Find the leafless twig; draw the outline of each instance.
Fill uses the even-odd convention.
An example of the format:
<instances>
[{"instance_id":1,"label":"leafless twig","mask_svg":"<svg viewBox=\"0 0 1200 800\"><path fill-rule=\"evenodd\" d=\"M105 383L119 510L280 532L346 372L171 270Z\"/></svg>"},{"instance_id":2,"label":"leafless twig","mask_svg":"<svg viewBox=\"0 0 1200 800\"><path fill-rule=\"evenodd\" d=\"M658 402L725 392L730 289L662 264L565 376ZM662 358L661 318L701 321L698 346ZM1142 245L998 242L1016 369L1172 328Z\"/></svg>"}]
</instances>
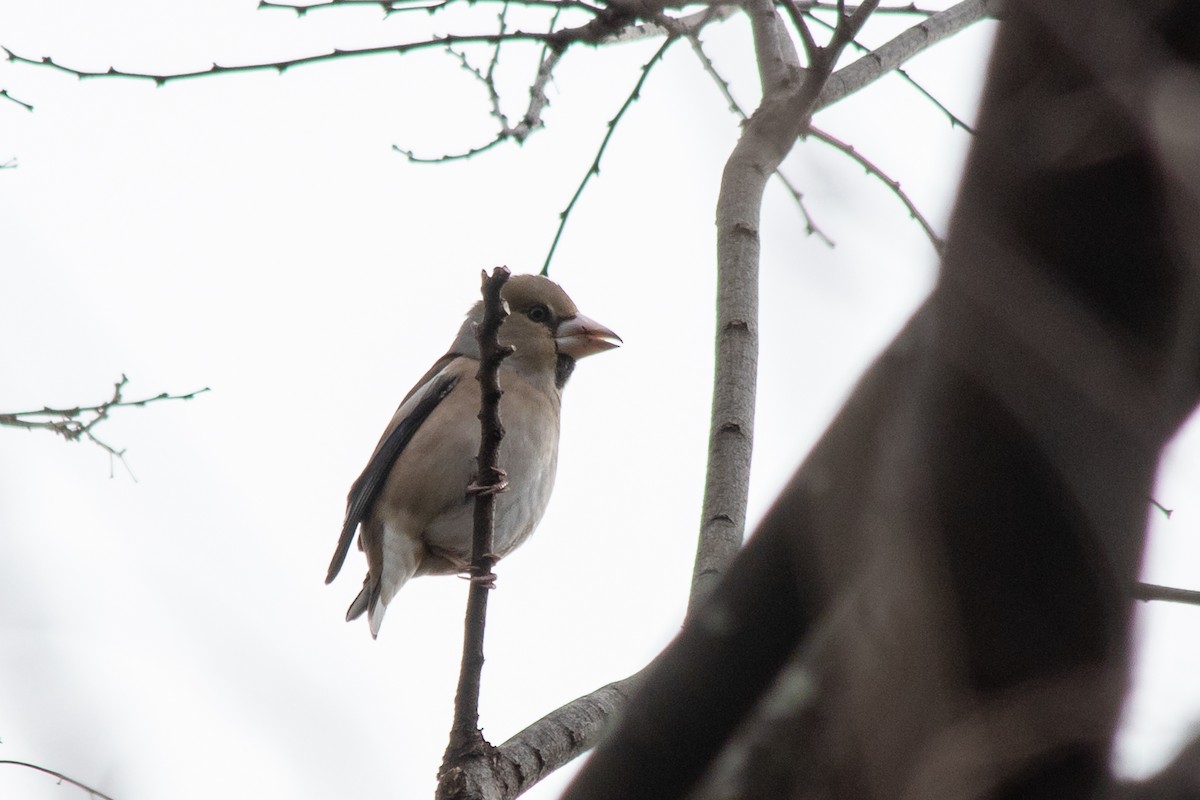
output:
<instances>
[{"instance_id":1,"label":"leafless twig","mask_svg":"<svg viewBox=\"0 0 1200 800\"><path fill-rule=\"evenodd\" d=\"M0 89L0 98L8 100L24 108L29 111L34 111L34 106L19 99L13 96L5 89Z\"/></svg>"},{"instance_id":2,"label":"leafless twig","mask_svg":"<svg viewBox=\"0 0 1200 800\"><path fill-rule=\"evenodd\" d=\"M971 125L954 113L945 105L901 67L895 67L894 72L932 103L941 112L948 118L952 127L960 127L974 136L975 131ZM872 49L855 39L849 44L861 53L866 54L872 53ZM822 26L832 30L834 26L814 14L805 14L804 16ZM807 32L802 20L794 18L795 23L803 31ZM789 9L794 8L790 4Z\"/></svg>"},{"instance_id":3,"label":"leafless twig","mask_svg":"<svg viewBox=\"0 0 1200 800\"><path fill-rule=\"evenodd\" d=\"M1152 497L1149 500L1153 506L1163 513L1165 517L1169 519L1173 513L1173 509L1168 509L1158 501Z\"/></svg>"},{"instance_id":4,"label":"leafless twig","mask_svg":"<svg viewBox=\"0 0 1200 800\"><path fill-rule=\"evenodd\" d=\"M480 154L510 139L522 144L533 131L542 126L541 113L548 104L546 89L562 53L561 49L553 47L549 41L544 43L536 72L528 90L529 102L526 112L515 126L510 125L507 115L503 112L500 95L495 82L495 73L503 40L494 43L491 58L486 72L473 65L465 53L447 45L446 50L458 59L462 67L483 84L487 92L492 116L499 124L499 129L492 139L484 144L461 152L431 157L418 156L411 150L393 144L393 150L402 154L412 163L437 163L467 159ZM506 2L498 16L499 33L502 37L507 31L506 17L508 6ZM557 11L547 28L554 32L559 14Z\"/></svg>"},{"instance_id":5,"label":"leafless twig","mask_svg":"<svg viewBox=\"0 0 1200 800\"><path fill-rule=\"evenodd\" d=\"M688 39L694 52L707 73L712 79L728 103L730 111L743 120L747 119L747 114L734 97L727 81L718 71L696 36L689 36ZM816 236L832 249L836 243L816 224L805 203L803 194L780 169L776 169L775 175L794 199L804 220L806 234Z\"/></svg>"},{"instance_id":6,"label":"leafless twig","mask_svg":"<svg viewBox=\"0 0 1200 800\"><path fill-rule=\"evenodd\" d=\"M454 0L442 0L431 4L424 0L329 0L308 5L260 0L258 8L282 9L296 12L302 16L312 10L336 8L346 6L379 6L386 15L415 10L436 10L451 4ZM597 15L605 10L601 7L581 0L521 0L519 5L530 6L541 6L559 8L577 8ZM510 0L470 0L474 3L498 2L507 4Z\"/></svg>"},{"instance_id":7,"label":"leafless twig","mask_svg":"<svg viewBox=\"0 0 1200 800\"><path fill-rule=\"evenodd\" d=\"M0 413L0 426L14 427L30 430L48 430L69 441L88 440L100 447L129 470L124 458L125 449L119 450L97 437L93 431L100 423L109 418L111 412L116 408L142 407L155 402L181 400L186 401L208 391L208 387L177 396L164 392L154 396L137 400L124 400L123 393L129 379L123 374L119 381L115 383L112 396L107 400L96 405L55 408L47 406L36 410Z\"/></svg>"},{"instance_id":8,"label":"leafless twig","mask_svg":"<svg viewBox=\"0 0 1200 800\"><path fill-rule=\"evenodd\" d=\"M677 39L673 36L667 38L663 44L642 68L641 73L632 90L616 114L607 124L607 130L598 148L592 163L583 177L566 207L560 214L560 222L548 252L541 271L542 276L548 274L550 264L571 212L592 176L599 174L600 163L606 149L621 119L632 104L639 98L641 90L651 70L661 59L667 50Z\"/></svg>"},{"instance_id":9,"label":"leafless twig","mask_svg":"<svg viewBox=\"0 0 1200 800\"><path fill-rule=\"evenodd\" d=\"M6 764L28 768L51 776L62 782L66 782L87 792L92 797L101 800L113 800L113 798L101 791L59 772L28 762L13 760L0 760L0 765Z\"/></svg>"},{"instance_id":10,"label":"leafless twig","mask_svg":"<svg viewBox=\"0 0 1200 800\"><path fill-rule=\"evenodd\" d=\"M45 66L81 78L116 77L150 80L160 86L172 81L211 75L273 70L282 73L295 66L332 61L352 57L393 53L403 54L431 48L474 43L494 44L500 41L525 41L544 42L556 40L556 35L550 32L518 31L502 33L488 33L439 36L392 45L345 49L334 48L330 52L275 61L238 65L222 65L214 63L207 68L170 74L156 74L117 70L114 66L104 71L91 71L74 68L60 63L49 57L33 58L20 55L5 47L1 47L9 61Z\"/></svg>"},{"instance_id":11,"label":"leafless twig","mask_svg":"<svg viewBox=\"0 0 1200 800\"><path fill-rule=\"evenodd\" d=\"M814 126L809 126L808 135L831 146L848 156L859 164L869 173L881 181L902 201L912 217L919 223L936 251L940 254L943 250L945 243L936 233L927 219L904 190L899 182L888 175L877 165L863 155L852 145Z\"/></svg>"},{"instance_id":12,"label":"leafless twig","mask_svg":"<svg viewBox=\"0 0 1200 800\"><path fill-rule=\"evenodd\" d=\"M907 14L923 16L933 16L937 11L918 7L914 2L903 6L879 6L875 9L875 13L886 14ZM807 12L815 10L836 12L844 6L838 2L823 2L815 0L801 0L795 4L800 11ZM852 6L843 8L846 12L852 13L856 11L858 7Z\"/></svg>"},{"instance_id":13,"label":"leafless twig","mask_svg":"<svg viewBox=\"0 0 1200 800\"><path fill-rule=\"evenodd\" d=\"M1131 593L1133 598L1142 601L1167 601L1200 606L1200 591L1177 588L1145 583L1137 583Z\"/></svg>"},{"instance_id":14,"label":"leafless twig","mask_svg":"<svg viewBox=\"0 0 1200 800\"><path fill-rule=\"evenodd\" d=\"M979 20L994 16L1002 0L963 0L957 4L918 23L848 66L838 70L831 76L815 106L814 112L834 103L857 91L898 67L912 57Z\"/></svg>"}]
</instances>

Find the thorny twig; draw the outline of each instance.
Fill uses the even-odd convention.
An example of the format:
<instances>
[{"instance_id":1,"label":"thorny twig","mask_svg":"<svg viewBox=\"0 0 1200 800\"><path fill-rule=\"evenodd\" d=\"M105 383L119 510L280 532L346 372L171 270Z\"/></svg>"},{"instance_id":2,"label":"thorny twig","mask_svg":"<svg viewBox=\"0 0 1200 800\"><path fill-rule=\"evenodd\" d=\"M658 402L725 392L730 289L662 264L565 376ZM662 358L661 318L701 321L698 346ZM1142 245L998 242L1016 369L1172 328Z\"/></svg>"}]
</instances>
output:
<instances>
[{"instance_id":1,"label":"thorny twig","mask_svg":"<svg viewBox=\"0 0 1200 800\"><path fill-rule=\"evenodd\" d=\"M48 430L68 441L88 440L108 453L112 459L119 460L132 477L132 473L124 459L125 449L119 450L100 439L93 432L97 425L109 418L110 412L116 408L143 407L154 402L179 400L188 401L211 389L207 387L177 396L166 392L138 400L125 400L122 394L129 378L123 374L119 381L115 383L112 396L107 400L96 405L55 408L47 406L40 409L17 412L0 413L0 426L22 428L28 430Z\"/></svg>"},{"instance_id":2,"label":"thorny twig","mask_svg":"<svg viewBox=\"0 0 1200 800\"><path fill-rule=\"evenodd\" d=\"M7 48L0 46L9 61L45 66L81 78L116 77L149 80L160 86L172 81L211 75L273 70L282 73L295 66L331 61L349 57L394 53L403 54L431 48L460 44L494 44L501 41L555 42L558 38L557 33L513 30L503 34L489 33L435 36L429 38L392 45L345 49L334 48L328 52L271 62L263 62L240 65L221 65L214 62L208 68L170 74L157 74L122 71L112 67L103 71L88 71L64 65L49 57L33 58L18 54Z\"/></svg>"},{"instance_id":3,"label":"thorny twig","mask_svg":"<svg viewBox=\"0 0 1200 800\"><path fill-rule=\"evenodd\" d=\"M563 51L553 47L549 41L544 42L537 71L528 91L529 103L526 112L515 126L510 126L507 115L503 112L494 77L503 38L493 44L493 54L486 73L470 63L465 53L447 45L446 50L460 61L461 66L483 84L488 94L492 117L498 121L500 129L490 141L462 152L430 157L417 156L412 150L393 145L393 150L400 153L413 163L439 163L467 159L491 149L510 138L519 144L524 142L532 132L542 126L541 112L549 104L546 88ZM506 16L509 3L505 3L498 17L500 35L507 33ZM559 15L557 11L547 28L553 32Z\"/></svg>"},{"instance_id":4,"label":"thorny twig","mask_svg":"<svg viewBox=\"0 0 1200 800\"><path fill-rule=\"evenodd\" d=\"M560 214L560 221L541 270L542 275L548 274L550 264L571 212L592 176L599 174L600 163L608 144L624 114L639 97L642 88L651 70L661 59L669 47L678 39L670 35L663 44L642 68L641 73L632 90L616 114L607 124L607 130L598 148L593 161L580 182L575 192L566 207Z\"/></svg>"},{"instance_id":5,"label":"thorny twig","mask_svg":"<svg viewBox=\"0 0 1200 800\"><path fill-rule=\"evenodd\" d=\"M688 36L693 51L728 103L730 111L743 120L747 119L747 114L734 97L728 83L718 71L712 61L704 51L698 36ZM804 201L803 194L780 169L776 169L775 175L783 184L796 203L804 220L806 234L816 236L832 249L836 243L821 229L817 226Z\"/></svg>"},{"instance_id":6,"label":"thorny twig","mask_svg":"<svg viewBox=\"0 0 1200 800\"><path fill-rule=\"evenodd\" d=\"M885 173L882 169L860 153L854 146L822 130L810 125L808 135L833 147L851 158L859 164L869 173L881 181L903 202L912 217L920 224L936 251L941 254L945 244L944 240L936 234L931 225L912 200L902 188L900 183Z\"/></svg>"}]
</instances>

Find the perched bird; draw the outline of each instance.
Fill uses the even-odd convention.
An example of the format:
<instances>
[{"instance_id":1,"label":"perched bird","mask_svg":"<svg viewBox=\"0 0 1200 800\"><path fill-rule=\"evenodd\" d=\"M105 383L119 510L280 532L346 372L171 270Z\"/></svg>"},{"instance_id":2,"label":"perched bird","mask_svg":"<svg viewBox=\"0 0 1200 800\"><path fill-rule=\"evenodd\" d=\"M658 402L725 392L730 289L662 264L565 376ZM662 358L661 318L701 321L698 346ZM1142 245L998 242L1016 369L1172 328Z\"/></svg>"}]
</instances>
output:
<instances>
[{"instance_id":1,"label":"perched bird","mask_svg":"<svg viewBox=\"0 0 1200 800\"><path fill-rule=\"evenodd\" d=\"M475 376L480 361L475 329L484 314L480 301L470 311L448 352L439 359L402 401L363 472L350 489L342 533L325 581L332 582L342 567L355 532L359 528L359 548L366 553L368 571L362 589L347 611L348 622L367 612L372 635L377 636L386 607L399 589L415 575L460 573L470 565L473 524L473 499L466 491L474 476L480 441L480 388ZM507 474L508 490L496 496L493 553L502 558L524 541L538 524L547 505L555 478L560 422L561 391L579 358L620 346L618 335L583 315L559 285L539 275L513 275L500 293L510 312L499 329L498 340L515 351L500 363L499 380L503 393L499 412L506 432L500 447L500 466Z\"/></svg>"}]
</instances>

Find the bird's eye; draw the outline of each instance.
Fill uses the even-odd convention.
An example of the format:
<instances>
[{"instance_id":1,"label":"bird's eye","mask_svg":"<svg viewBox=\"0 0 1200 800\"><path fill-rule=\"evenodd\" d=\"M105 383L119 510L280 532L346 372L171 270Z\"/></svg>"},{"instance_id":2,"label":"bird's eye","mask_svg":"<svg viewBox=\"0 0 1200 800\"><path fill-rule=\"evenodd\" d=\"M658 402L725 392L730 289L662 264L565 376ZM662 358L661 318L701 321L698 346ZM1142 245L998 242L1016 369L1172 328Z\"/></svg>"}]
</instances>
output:
<instances>
[{"instance_id":1,"label":"bird's eye","mask_svg":"<svg viewBox=\"0 0 1200 800\"><path fill-rule=\"evenodd\" d=\"M536 323L545 323L550 317L550 313L547 307L539 304L534 306L527 311L527 317L532 321Z\"/></svg>"}]
</instances>

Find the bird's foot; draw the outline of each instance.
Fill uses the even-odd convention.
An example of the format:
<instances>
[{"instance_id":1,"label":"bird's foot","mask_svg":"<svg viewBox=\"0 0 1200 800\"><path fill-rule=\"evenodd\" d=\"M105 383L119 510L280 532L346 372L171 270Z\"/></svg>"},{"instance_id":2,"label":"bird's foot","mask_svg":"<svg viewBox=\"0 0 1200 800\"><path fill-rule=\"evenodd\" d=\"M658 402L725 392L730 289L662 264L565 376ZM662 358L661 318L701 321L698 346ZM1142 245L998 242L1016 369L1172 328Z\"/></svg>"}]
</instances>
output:
<instances>
[{"instance_id":1,"label":"bird's foot","mask_svg":"<svg viewBox=\"0 0 1200 800\"><path fill-rule=\"evenodd\" d=\"M509 485L506 471L498 467L491 470L492 474L492 478L490 482L485 483L478 477L467 486L466 491L468 496L493 495L506 491Z\"/></svg>"},{"instance_id":2,"label":"bird's foot","mask_svg":"<svg viewBox=\"0 0 1200 800\"><path fill-rule=\"evenodd\" d=\"M490 571L488 573L480 575L473 575L468 578L473 585L477 585L487 589L496 589L496 584L497 576Z\"/></svg>"}]
</instances>

